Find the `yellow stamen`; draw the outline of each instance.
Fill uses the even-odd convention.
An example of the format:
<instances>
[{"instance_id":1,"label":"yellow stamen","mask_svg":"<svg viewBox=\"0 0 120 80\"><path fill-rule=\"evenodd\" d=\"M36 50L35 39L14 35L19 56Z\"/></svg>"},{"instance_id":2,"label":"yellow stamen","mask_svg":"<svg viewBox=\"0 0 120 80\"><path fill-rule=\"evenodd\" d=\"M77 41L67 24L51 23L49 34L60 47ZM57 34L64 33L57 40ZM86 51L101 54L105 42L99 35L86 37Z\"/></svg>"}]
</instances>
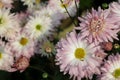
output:
<instances>
[{"instance_id":1,"label":"yellow stamen","mask_svg":"<svg viewBox=\"0 0 120 80\"><path fill-rule=\"evenodd\" d=\"M86 54L83 48L78 48L76 49L74 54L77 59L83 60L84 59Z\"/></svg>"},{"instance_id":2,"label":"yellow stamen","mask_svg":"<svg viewBox=\"0 0 120 80\"><path fill-rule=\"evenodd\" d=\"M39 30L40 31L42 26L38 24L37 26L36 24L36 30Z\"/></svg>"},{"instance_id":3,"label":"yellow stamen","mask_svg":"<svg viewBox=\"0 0 120 80\"><path fill-rule=\"evenodd\" d=\"M113 75L115 78L119 78L120 76L120 68L116 69L113 73Z\"/></svg>"},{"instance_id":4,"label":"yellow stamen","mask_svg":"<svg viewBox=\"0 0 120 80\"><path fill-rule=\"evenodd\" d=\"M20 44L24 46L28 43L28 39L23 37L22 37L20 41Z\"/></svg>"},{"instance_id":5,"label":"yellow stamen","mask_svg":"<svg viewBox=\"0 0 120 80\"><path fill-rule=\"evenodd\" d=\"M42 1L40 0L35 0L37 5L38 4Z\"/></svg>"}]
</instances>

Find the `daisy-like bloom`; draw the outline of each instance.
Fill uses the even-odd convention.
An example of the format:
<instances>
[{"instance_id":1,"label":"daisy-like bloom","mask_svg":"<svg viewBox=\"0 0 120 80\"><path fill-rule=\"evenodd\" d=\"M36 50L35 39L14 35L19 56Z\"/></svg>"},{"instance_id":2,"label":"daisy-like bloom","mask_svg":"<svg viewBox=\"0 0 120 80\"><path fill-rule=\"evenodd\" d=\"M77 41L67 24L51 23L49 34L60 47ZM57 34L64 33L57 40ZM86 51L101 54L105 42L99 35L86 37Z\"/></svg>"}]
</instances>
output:
<instances>
[{"instance_id":1,"label":"daisy-like bloom","mask_svg":"<svg viewBox=\"0 0 120 80\"><path fill-rule=\"evenodd\" d=\"M114 22L117 22L115 23L120 25L120 0L119 0L119 4L118 2L115 2L111 3L109 7L111 11L111 15L114 20ZM120 27L118 28L119 30L120 32Z\"/></svg>"},{"instance_id":2,"label":"daisy-like bloom","mask_svg":"<svg viewBox=\"0 0 120 80\"><path fill-rule=\"evenodd\" d=\"M87 38L91 44L91 42L94 42L96 44L100 43L101 42L107 42L109 41L113 42L113 38L118 40L117 35L117 34L119 30L118 31L119 26L114 23L114 21L112 22L111 20L113 19L109 17L110 10L109 9L105 10L102 10L99 6L98 10L99 11L97 11L93 9L92 9L91 13L88 12L85 16L81 17L79 17L80 22L81 22L79 27L76 27L76 29L81 30L81 33L83 38Z\"/></svg>"},{"instance_id":3,"label":"daisy-like bloom","mask_svg":"<svg viewBox=\"0 0 120 80\"><path fill-rule=\"evenodd\" d=\"M53 9L54 8L49 5L46 5L48 6L41 8L43 9L37 10L33 13L38 14L43 14L43 15L48 17L52 19L51 21L52 25L58 27L61 23L61 21L64 17L64 15L59 12L56 8L56 7Z\"/></svg>"},{"instance_id":4,"label":"daisy-like bloom","mask_svg":"<svg viewBox=\"0 0 120 80\"><path fill-rule=\"evenodd\" d=\"M22 56L24 56L28 58L29 58L33 55L34 55L33 51L34 53L34 41L31 39L30 39L28 35L27 35L23 32L21 33L13 40L9 43L9 44L11 48L11 52L12 50L13 54L16 58L16 59Z\"/></svg>"},{"instance_id":5,"label":"daisy-like bloom","mask_svg":"<svg viewBox=\"0 0 120 80\"><path fill-rule=\"evenodd\" d=\"M5 45L1 40L0 42L0 70L3 70L11 72L16 71L16 69L12 68L12 66L14 63L14 56L10 54L12 54L10 51L9 47L5 46Z\"/></svg>"},{"instance_id":6,"label":"daisy-like bloom","mask_svg":"<svg viewBox=\"0 0 120 80\"><path fill-rule=\"evenodd\" d=\"M39 2L42 0L20 0L24 2L24 5L26 5L30 8L32 8L36 5L41 3Z\"/></svg>"},{"instance_id":7,"label":"daisy-like bloom","mask_svg":"<svg viewBox=\"0 0 120 80\"><path fill-rule=\"evenodd\" d=\"M120 80L120 55L118 54L116 55L111 55L107 58L109 59L105 61L104 64L101 69L102 74L101 75L99 79L102 80Z\"/></svg>"},{"instance_id":8,"label":"daisy-like bloom","mask_svg":"<svg viewBox=\"0 0 120 80\"><path fill-rule=\"evenodd\" d=\"M45 15L40 13L41 14L36 14L35 16L31 16L30 19L24 28L24 31L29 35L31 39L35 39L33 40L39 39L46 36L47 35L51 34L51 32L53 28L52 24L51 23L51 18L46 16Z\"/></svg>"},{"instance_id":9,"label":"daisy-like bloom","mask_svg":"<svg viewBox=\"0 0 120 80\"><path fill-rule=\"evenodd\" d=\"M100 56L99 58L97 54L95 54L96 52L99 48L99 46L95 46L94 43L89 44L87 41L88 40L82 40L80 36L79 36L74 32L72 32L66 36L66 39L63 39L59 42L58 43L56 47L57 52L56 57L56 64L59 65L60 65L60 71L63 72L65 73L63 74L69 73L71 78L72 76L74 80L76 80L77 77L77 80L80 80L85 77L88 78L92 79L93 74L100 74L99 68L98 68L100 65L104 56L103 55L99 50Z\"/></svg>"},{"instance_id":10,"label":"daisy-like bloom","mask_svg":"<svg viewBox=\"0 0 120 80\"><path fill-rule=\"evenodd\" d=\"M59 0L50 0L48 5L53 9L55 8L57 10L63 15L64 15L64 19L65 18L69 17L67 11L65 10L67 9L69 13L71 16L75 16L76 14L76 10L77 12L75 4L76 3L72 2L71 5L65 4ZM66 9L64 8L66 7Z\"/></svg>"},{"instance_id":11,"label":"daisy-like bloom","mask_svg":"<svg viewBox=\"0 0 120 80\"><path fill-rule=\"evenodd\" d=\"M35 51L34 49L35 53L42 55L40 56L50 57L54 55L55 55L55 48L53 43L51 42L50 41L50 40L45 39L43 40L38 40L35 46Z\"/></svg>"},{"instance_id":12,"label":"daisy-like bloom","mask_svg":"<svg viewBox=\"0 0 120 80\"><path fill-rule=\"evenodd\" d=\"M4 9L0 9L0 36L5 36L7 38L11 38L16 37L16 33L19 32L20 28L19 27L19 23L17 21L16 16L15 18L14 14L10 14L10 10L8 9L2 8Z\"/></svg>"}]
</instances>

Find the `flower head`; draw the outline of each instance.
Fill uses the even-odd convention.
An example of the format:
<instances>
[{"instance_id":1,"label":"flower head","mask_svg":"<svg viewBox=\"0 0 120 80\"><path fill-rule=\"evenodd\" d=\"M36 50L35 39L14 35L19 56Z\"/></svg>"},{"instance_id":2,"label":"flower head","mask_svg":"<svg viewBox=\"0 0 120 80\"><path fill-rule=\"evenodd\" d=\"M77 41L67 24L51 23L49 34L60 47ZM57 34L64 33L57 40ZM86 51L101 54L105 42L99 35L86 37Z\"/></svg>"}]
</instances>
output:
<instances>
[{"instance_id":1,"label":"flower head","mask_svg":"<svg viewBox=\"0 0 120 80\"><path fill-rule=\"evenodd\" d=\"M57 47L57 51L56 58L57 63L55 64L60 65L60 71L64 72L64 74L69 73L71 77L73 77L75 80L77 77L77 80L81 80L81 78L86 77L86 78L90 78L91 79L94 73L95 74L99 74L100 72L98 67L99 67L102 61L103 57L103 55L100 55L101 58L97 57L95 53L99 48L99 46L95 46L92 42L90 45L87 41L88 40L82 40L80 36L76 36L78 35L74 32L71 32L71 33L67 35L66 39L62 39L59 43L58 41Z\"/></svg>"},{"instance_id":2,"label":"flower head","mask_svg":"<svg viewBox=\"0 0 120 80\"><path fill-rule=\"evenodd\" d=\"M33 54L34 48L34 41L31 39L30 39L28 35L24 33L19 33L19 34L16 38L16 39L11 41L9 44L11 48L11 50L17 59L18 58L22 56L26 56L24 57L30 58L34 53Z\"/></svg>"},{"instance_id":3,"label":"flower head","mask_svg":"<svg viewBox=\"0 0 120 80\"><path fill-rule=\"evenodd\" d=\"M88 14L82 17L79 17L79 19L81 22L79 27L76 28L82 31L81 32L83 38L87 38L91 44L91 42L94 42L96 44L100 43L101 42L106 42L110 41L113 42L113 39L117 39L118 41L117 34L119 30L118 31L119 26L114 23L114 20L112 23L111 19L113 19L109 17L110 12L109 8L108 10L102 10L99 6L98 10L99 11L97 11L93 9L92 8L92 12L90 13L86 13Z\"/></svg>"},{"instance_id":4,"label":"flower head","mask_svg":"<svg viewBox=\"0 0 120 80\"><path fill-rule=\"evenodd\" d=\"M36 39L34 40L39 39L45 36L50 35L53 27L51 23L51 18L46 16L42 14L37 15L39 14L34 15L36 16L31 16L30 19L26 25L24 29L24 31L28 34L30 34L28 35L32 38L30 39Z\"/></svg>"},{"instance_id":5,"label":"flower head","mask_svg":"<svg viewBox=\"0 0 120 80\"><path fill-rule=\"evenodd\" d=\"M105 61L104 64L104 65L101 69L102 75L101 73L100 80L120 80L120 55L118 54L116 55L111 55L107 58L109 59Z\"/></svg>"},{"instance_id":6,"label":"flower head","mask_svg":"<svg viewBox=\"0 0 120 80\"><path fill-rule=\"evenodd\" d=\"M54 8L61 13L64 17L62 18L66 18L69 17L67 12L66 11L66 10L67 9L69 13L71 16L75 16L76 11L76 7L74 2L71 3L71 5L65 4L60 0L50 0L48 5L51 5L51 8L54 9ZM65 6L66 8L65 10Z\"/></svg>"},{"instance_id":7,"label":"flower head","mask_svg":"<svg viewBox=\"0 0 120 80\"><path fill-rule=\"evenodd\" d=\"M11 50L10 52L10 48L7 44L6 46L1 40L0 42L0 70L3 70L11 72L16 71L16 69L12 68L12 66L14 63L14 56L10 54L12 54Z\"/></svg>"},{"instance_id":8,"label":"flower head","mask_svg":"<svg viewBox=\"0 0 120 80\"><path fill-rule=\"evenodd\" d=\"M11 14L9 9L8 9L2 8L4 9L0 9L0 36L5 36L7 38L12 38L16 37L16 33L19 32L20 28L19 29L19 25L15 16L13 15L15 14Z\"/></svg>"},{"instance_id":9,"label":"flower head","mask_svg":"<svg viewBox=\"0 0 120 80\"><path fill-rule=\"evenodd\" d=\"M35 46L35 51L34 49L35 53L42 55L40 56L50 57L54 55L55 53L55 48L53 43L46 39L42 40L38 40Z\"/></svg>"}]
</instances>

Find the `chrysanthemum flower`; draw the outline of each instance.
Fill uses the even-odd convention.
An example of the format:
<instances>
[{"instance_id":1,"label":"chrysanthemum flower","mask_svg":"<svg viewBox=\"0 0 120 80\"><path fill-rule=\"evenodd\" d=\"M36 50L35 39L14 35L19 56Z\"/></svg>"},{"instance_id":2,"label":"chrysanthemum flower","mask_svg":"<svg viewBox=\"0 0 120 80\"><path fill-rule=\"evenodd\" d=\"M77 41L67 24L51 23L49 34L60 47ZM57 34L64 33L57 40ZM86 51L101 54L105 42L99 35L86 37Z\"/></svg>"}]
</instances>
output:
<instances>
[{"instance_id":1,"label":"chrysanthemum flower","mask_svg":"<svg viewBox=\"0 0 120 80\"><path fill-rule=\"evenodd\" d=\"M109 41L113 42L113 39L117 39L118 41L117 34L119 30L118 31L119 26L114 23L114 21L110 21L113 19L109 17L110 11L109 9L105 10L102 10L99 6L98 10L99 11L97 11L93 9L92 8L92 12L90 13L86 13L88 14L82 17L79 17L80 22L81 22L79 27L75 27L80 30L81 30L81 33L83 38L87 38L91 44L91 42L94 42L96 44L100 43L101 42L107 42Z\"/></svg>"},{"instance_id":2,"label":"chrysanthemum flower","mask_svg":"<svg viewBox=\"0 0 120 80\"><path fill-rule=\"evenodd\" d=\"M12 53L13 51L13 56L14 54L16 58L18 58L22 56L24 56L28 58L30 58L34 53L33 54L34 50L34 41L33 40L29 38L29 36L24 33L20 33L15 39L16 40L12 40L9 44L11 48Z\"/></svg>"},{"instance_id":3,"label":"chrysanthemum flower","mask_svg":"<svg viewBox=\"0 0 120 80\"><path fill-rule=\"evenodd\" d=\"M9 47L5 47L7 46L1 41L0 42L0 70L11 71L9 72L16 71L16 69L12 68L12 66L14 63L14 56L10 54L12 54L10 51Z\"/></svg>"},{"instance_id":4,"label":"chrysanthemum flower","mask_svg":"<svg viewBox=\"0 0 120 80\"><path fill-rule=\"evenodd\" d=\"M77 77L77 80L81 80L81 78L86 77L86 78L90 78L91 79L94 73L95 74L99 74L100 72L98 67L99 67L102 61L103 57L104 56L100 55L100 59L97 54L95 54L96 52L99 48L99 46L95 46L94 43L89 44L86 40L82 40L80 36L77 36L75 32L71 32L71 33L67 35L66 39L63 39L59 42L58 43L56 47L57 47L57 51L56 58L57 63L55 64L60 65L60 71L63 72L65 73L63 74L69 73L71 78L72 76L74 80L76 80ZM99 52L100 54L100 51Z\"/></svg>"},{"instance_id":5,"label":"chrysanthemum flower","mask_svg":"<svg viewBox=\"0 0 120 80\"><path fill-rule=\"evenodd\" d=\"M42 0L20 0L24 2L24 5L26 5L30 8L33 8L36 4L40 4L40 1Z\"/></svg>"},{"instance_id":6,"label":"chrysanthemum flower","mask_svg":"<svg viewBox=\"0 0 120 80\"><path fill-rule=\"evenodd\" d=\"M14 14L10 14L10 10L8 9L0 9L0 36L5 36L7 38L11 38L15 37L17 32L19 32L20 28L19 30L19 23L17 21L16 16L15 18Z\"/></svg>"},{"instance_id":7,"label":"chrysanthemum flower","mask_svg":"<svg viewBox=\"0 0 120 80\"><path fill-rule=\"evenodd\" d=\"M36 54L40 54L41 56L50 57L54 55L55 55L55 48L53 44L53 43L46 39L42 40L38 40L35 46L35 50L34 50Z\"/></svg>"},{"instance_id":8,"label":"chrysanthemum flower","mask_svg":"<svg viewBox=\"0 0 120 80\"><path fill-rule=\"evenodd\" d=\"M111 3L109 7L111 11L111 15L114 21L111 22L117 22L115 23L120 25L120 0L119 0L119 4L118 2L115 2ZM120 32L120 27L118 28L119 30Z\"/></svg>"},{"instance_id":9,"label":"chrysanthemum flower","mask_svg":"<svg viewBox=\"0 0 120 80\"><path fill-rule=\"evenodd\" d=\"M64 19L65 18L69 17L67 12L66 11L65 7L66 7L68 11L71 16L75 16L76 14L76 12L77 10L74 2L71 3L71 5L64 4L59 0L50 0L48 5L51 5L51 8L54 9L54 8L60 12L60 13L64 15Z\"/></svg>"},{"instance_id":10,"label":"chrysanthemum flower","mask_svg":"<svg viewBox=\"0 0 120 80\"><path fill-rule=\"evenodd\" d=\"M55 8L51 7L51 5L46 5L48 6L44 7L40 10L37 10L33 13L37 14L41 14L48 17L52 19L51 21L52 25L58 27L61 23L61 21L64 17L64 15L59 12L60 11Z\"/></svg>"},{"instance_id":11,"label":"chrysanthemum flower","mask_svg":"<svg viewBox=\"0 0 120 80\"><path fill-rule=\"evenodd\" d=\"M118 54L116 55L111 55L107 58L109 59L105 61L104 64L104 65L101 69L102 74L101 75L99 79L102 80L120 80L120 55Z\"/></svg>"},{"instance_id":12,"label":"chrysanthemum flower","mask_svg":"<svg viewBox=\"0 0 120 80\"><path fill-rule=\"evenodd\" d=\"M46 36L47 35L51 34L52 29L53 27L51 23L51 18L46 16L42 14L37 15L39 14L34 15L36 16L31 16L30 19L26 25L24 29L24 30L28 35L29 33L29 35L31 38L37 40L35 39L39 39Z\"/></svg>"}]
</instances>

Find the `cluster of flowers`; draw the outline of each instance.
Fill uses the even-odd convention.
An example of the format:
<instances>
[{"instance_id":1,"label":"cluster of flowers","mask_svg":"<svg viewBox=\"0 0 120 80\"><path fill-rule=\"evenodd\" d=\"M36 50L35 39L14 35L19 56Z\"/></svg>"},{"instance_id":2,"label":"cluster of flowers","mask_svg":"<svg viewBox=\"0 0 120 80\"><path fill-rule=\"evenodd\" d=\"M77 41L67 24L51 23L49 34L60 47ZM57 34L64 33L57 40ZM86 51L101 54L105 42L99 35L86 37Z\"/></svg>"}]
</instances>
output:
<instances>
[{"instance_id":1,"label":"cluster of flowers","mask_svg":"<svg viewBox=\"0 0 120 80\"><path fill-rule=\"evenodd\" d=\"M56 64L60 66L60 71L64 73L64 74L68 73L73 80L81 80L82 78L86 78L92 80L94 74L98 75L97 80L120 80L120 52L111 54L113 55L108 55L105 51L106 48L109 52L112 49L111 44L114 40L115 39L119 41L118 34L120 31L120 2L111 2L108 9L102 10L99 6L98 10L92 9L91 12L86 12L86 14L81 17L78 17L79 23L80 21L79 26L76 26L73 31L67 34L66 37L66 38L60 40L57 45Z\"/></svg>"},{"instance_id":2,"label":"cluster of flowers","mask_svg":"<svg viewBox=\"0 0 120 80\"><path fill-rule=\"evenodd\" d=\"M65 5L70 13L70 15L74 16L76 12L75 5L72 1L72 3L69 2L69 4L71 5L66 5L68 2L66 4L66 2L64 3L58 0L50 0L46 3L43 4L40 0L22 0L20 1L24 3L22 4L27 6L27 10L23 12L17 13L19 12L12 13L11 10L12 9L15 7L12 4L15 2L12 0L0 0L0 70L5 70L11 72L16 71L18 70L22 72L23 71L29 66L29 62L32 55L33 56L35 53L40 54L42 55L40 56L46 56L48 57L54 54L55 49L53 48L49 48L49 46L52 47L54 47L50 40L48 40L49 36L51 36L54 31L55 33L55 28L61 24L61 20L64 19L66 19L68 16L65 9L64 8ZM50 53L52 54L49 54Z\"/></svg>"},{"instance_id":3,"label":"cluster of flowers","mask_svg":"<svg viewBox=\"0 0 120 80\"><path fill-rule=\"evenodd\" d=\"M41 55L42 56L46 56L48 57L52 55L55 54L56 58L55 57L56 65L60 65L60 71L64 73L65 74L70 74L70 77L74 79L75 80L80 80L85 77L86 78L92 79L92 78L94 74L98 75L98 79L103 80L119 80L120 78L120 56L119 52L115 54L108 56L108 59L106 60L107 53L104 52L104 45L114 41L114 39L119 40L117 36L118 36L118 32L120 31L120 2L114 2L110 4L108 9L102 10L99 6L98 11L92 8L91 12L87 12L86 14L81 17L78 17L79 23L80 21L79 26L75 26L74 30L66 35L66 38L61 39L57 44L56 47L56 54L54 53L55 49L53 48L49 48L50 45L50 47L54 47L53 43L49 40L49 39L54 32L55 32L55 28L56 28L61 24L61 20L64 19L68 18L70 16L75 16L77 11L76 7L79 3L79 0L48 0L47 4L43 4L42 5L41 0L21 0L22 3L28 7L26 11L18 13L11 13L10 10L15 7L13 5L12 7L13 0L1 0L0 3L0 70L5 70L11 72L19 70L20 71L24 71L29 65L30 58L36 53ZM53 53L53 54L49 54L49 53Z\"/></svg>"}]
</instances>

